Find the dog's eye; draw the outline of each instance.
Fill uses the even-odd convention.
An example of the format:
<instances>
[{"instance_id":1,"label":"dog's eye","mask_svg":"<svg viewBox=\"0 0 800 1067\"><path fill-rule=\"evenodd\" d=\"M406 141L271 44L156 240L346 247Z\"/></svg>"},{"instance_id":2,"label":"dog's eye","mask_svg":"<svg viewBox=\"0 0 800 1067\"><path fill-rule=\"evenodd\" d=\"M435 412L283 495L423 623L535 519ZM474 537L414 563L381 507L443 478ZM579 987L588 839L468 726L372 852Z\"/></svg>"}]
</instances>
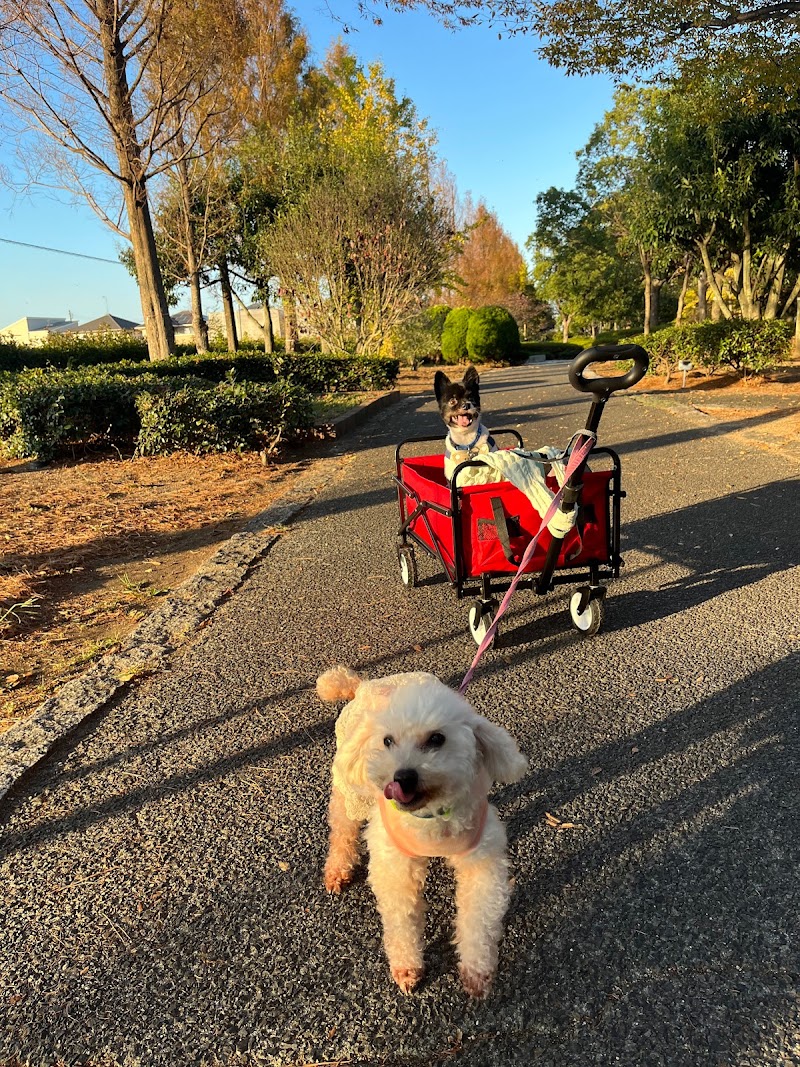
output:
<instances>
[{"instance_id":1,"label":"dog's eye","mask_svg":"<svg viewBox=\"0 0 800 1067\"><path fill-rule=\"evenodd\" d=\"M387 749L392 747L394 743L394 739L390 736L386 736L383 741L384 745Z\"/></svg>"},{"instance_id":2,"label":"dog's eye","mask_svg":"<svg viewBox=\"0 0 800 1067\"><path fill-rule=\"evenodd\" d=\"M425 748L430 748L437 749L443 746L446 740L444 735L439 732L435 732L430 735L425 744Z\"/></svg>"}]
</instances>

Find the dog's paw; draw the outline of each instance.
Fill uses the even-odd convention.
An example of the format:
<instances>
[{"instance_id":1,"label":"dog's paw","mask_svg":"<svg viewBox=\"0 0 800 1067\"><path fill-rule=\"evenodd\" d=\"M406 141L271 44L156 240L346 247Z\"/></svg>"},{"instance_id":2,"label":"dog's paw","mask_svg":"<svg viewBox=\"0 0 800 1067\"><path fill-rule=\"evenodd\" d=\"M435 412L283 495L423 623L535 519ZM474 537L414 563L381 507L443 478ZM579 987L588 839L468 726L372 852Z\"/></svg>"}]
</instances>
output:
<instances>
[{"instance_id":1,"label":"dog's paw","mask_svg":"<svg viewBox=\"0 0 800 1067\"><path fill-rule=\"evenodd\" d=\"M482 999L486 997L490 989L494 973L480 972L463 964L459 966L459 973L462 985L467 994L472 997L478 999Z\"/></svg>"},{"instance_id":2,"label":"dog's paw","mask_svg":"<svg viewBox=\"0 0 800 1067\"><path fill-rule=\"evenodd\" d=\"M403 993L407 994L411 992L424 975L424 968L419 967L391 966L391 974L393 979Z\"/></svg>"},{"instance_id":3,"label":"dog's paw","mask_svg":"<svg viewBox=\"0 0 800 1067\"><path fill-rule=\"evenodd\" d=\"M353 868L336 866L326 866L324 873L324 884L327 891L333 894L338 894L353 880Z\"/></svg>"}]
</instances>

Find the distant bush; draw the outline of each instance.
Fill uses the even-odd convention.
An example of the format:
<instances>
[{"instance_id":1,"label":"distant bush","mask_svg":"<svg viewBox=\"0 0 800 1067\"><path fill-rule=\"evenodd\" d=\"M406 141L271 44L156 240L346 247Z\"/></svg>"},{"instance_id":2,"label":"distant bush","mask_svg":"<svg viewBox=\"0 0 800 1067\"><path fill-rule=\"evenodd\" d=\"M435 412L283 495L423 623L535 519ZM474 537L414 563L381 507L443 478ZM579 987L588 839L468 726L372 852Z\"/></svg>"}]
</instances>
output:
<instances>
[{"instance_id":1,"label":"distant bush","mask_svg":"<svg viewBox=\"0 0 800 1067\"><path fill-rule=\"evenodd\" d=\"M520 355L520 340L518 326L512 315L503 307L490 305L474 310L469 318L466 339L467 354L470 361L474 363L514 361Z\"/></svg>"},{"instance_id":2,"label":"distant bush","mask_svg":"<svg viewBox=\"0 0 800 1067\"><path fill-rule=\"evenodd\" d=\"M17 371L30 368L42 368L50 366L62 369L118 362L122 360L148 361L148 348L144 339L136 336L109 332L89 339L69 334L50 336L43 345L29 346L10 341L0 341L0 371Z\"/></svg>"},{"instance_id":3,"label":"distant bush","mask_svg":"<svg viewBox=\"0 0 800 1067\"><path fill-rule=\"evenodd\" d=\"M650 374L675 374L679 360L689 360L696 367L713 371L727 366L739 373L765 373L789 357L795 324L788 320L764 320L756 321L734 320L714 323L707 322L677 327L667 327L645 337L641 335L630 340L644 347L650 357Z\"/></svg>"},{"instance_id":4,"label":"distant bush","mask_svg":"<svg viewBox=\"0 0 800 1067\"><path fill-rule=\"evenodd\" d=\"M522 341L521 346L526 355L530 355L538 353L544 355L546 359L571 359L580 354L583 350L582 346L568 342L552 341Z\"/></svg>"},{"instance_id":5,"label":"distant bush","mask_svg":"<svg viewBox=\"0 0 800 1067\"><path fill-rule=\"evenodd\" d=\"M436 305L420 311L396 328L392 335L390 346L392 354L399 358L401 362L415 368L423 361L441 361L441 336L445 321L451 309L445 305Z\"/></svg>"},{"instance_id":6,"label":"distant bush","mask_svg":"<svg viewBox=\"0 0 800 1067\"><path fill-rule=\"evenodd\" d=\"M468 357L466 338L469 323L472 312L471 308L461 307L450 310L445 320L441 336L441 350L444 361L451 364L465 361Z\"/></svg>"}]
</instances>

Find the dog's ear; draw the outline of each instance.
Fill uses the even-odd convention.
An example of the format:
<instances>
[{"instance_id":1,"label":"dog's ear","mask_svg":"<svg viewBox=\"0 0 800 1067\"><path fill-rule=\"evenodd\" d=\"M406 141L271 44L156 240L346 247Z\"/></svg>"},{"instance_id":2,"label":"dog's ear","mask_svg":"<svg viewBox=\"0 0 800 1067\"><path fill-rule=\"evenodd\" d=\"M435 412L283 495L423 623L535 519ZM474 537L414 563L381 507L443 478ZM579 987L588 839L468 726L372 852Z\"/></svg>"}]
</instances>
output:
<instances>
[{"instance_id":1,"label":"dog's ear","mask_svg":"<svg viewBox=\"0 0 800 1067\"><path fill-rule=\"evenodd\" d=\"M443 394L447 386L451 384L449 377L442 371L440 370L436 372L434 379L434 390L437 403L440 403Z\"/></svg>"},{"instance_id":2,"label":"dog's ear","mask_svg":"<svg viewBox=\"0 0 800 1067\"><path fill-rule=\"evenodd\" d=\"M328 670L318 677L316 685L317 694L325 702L349 701L353 699L362 680L359 675L346 666L340 665Z\"/></svg>"},{"instance_id":3,"label":"dog's ear","mask_svg":"<svg viewBox=\"0 0 800 1067\"><path fill-rule=\"evenodd\" d=\"M528 766L526 758L522 754L512 736L503 728L476 714L472 728L487 771L493 781L507 783L519 780L524 774Z\"/></svg>"},{"instance_id":4,"label":"dog's ear","mask_svg":"<svg viewBox=\"0 0 800 1067\"><path fill-rule=\"evenodd\" d=\"M367 785L366 768L366 757L368 750L368 744L373 727L369 715L362 713L338 742L334 763L343 781L355 788L362 788Z\"/></svg>"},{"instance_id":5,"label":"dog's ear","mask_svg":"<svg viewBox=\"0 0 800 1067\"><path fill-rule=\"evenodd\" d=\"M464 374L463 381L465 388L477 391L479 386L480 378L478 373L474 366L470 366Z\"/></svg>"}]
</instances>

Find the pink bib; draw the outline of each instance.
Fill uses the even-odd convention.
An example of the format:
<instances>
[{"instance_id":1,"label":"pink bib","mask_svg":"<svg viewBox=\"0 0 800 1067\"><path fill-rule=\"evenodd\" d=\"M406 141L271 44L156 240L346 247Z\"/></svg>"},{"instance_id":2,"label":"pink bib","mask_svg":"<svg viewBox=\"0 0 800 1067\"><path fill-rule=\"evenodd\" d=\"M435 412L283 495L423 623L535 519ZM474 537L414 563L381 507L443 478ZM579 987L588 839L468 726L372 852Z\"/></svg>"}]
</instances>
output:
<instances>
[{"instance_id":1,"label":"pink bib","mask_svg":"<svg viewBox=\"0 0 800 1067\"><path fill-rule=\"evenodd\" d=\"M449 827L445 824L442 837L434 841L415 833L411 820L400 818L404 814L387 801L381 793L377 799L383 826L392 844L403 854L410 857L441 857L465 855L474 850L479 843L486 825L488 810L488 800L484 796L476 827L468 827L456 834L449 833ZM423 823L430 821L417 818L413 821Z\"/></svg>"}]
</instances>

